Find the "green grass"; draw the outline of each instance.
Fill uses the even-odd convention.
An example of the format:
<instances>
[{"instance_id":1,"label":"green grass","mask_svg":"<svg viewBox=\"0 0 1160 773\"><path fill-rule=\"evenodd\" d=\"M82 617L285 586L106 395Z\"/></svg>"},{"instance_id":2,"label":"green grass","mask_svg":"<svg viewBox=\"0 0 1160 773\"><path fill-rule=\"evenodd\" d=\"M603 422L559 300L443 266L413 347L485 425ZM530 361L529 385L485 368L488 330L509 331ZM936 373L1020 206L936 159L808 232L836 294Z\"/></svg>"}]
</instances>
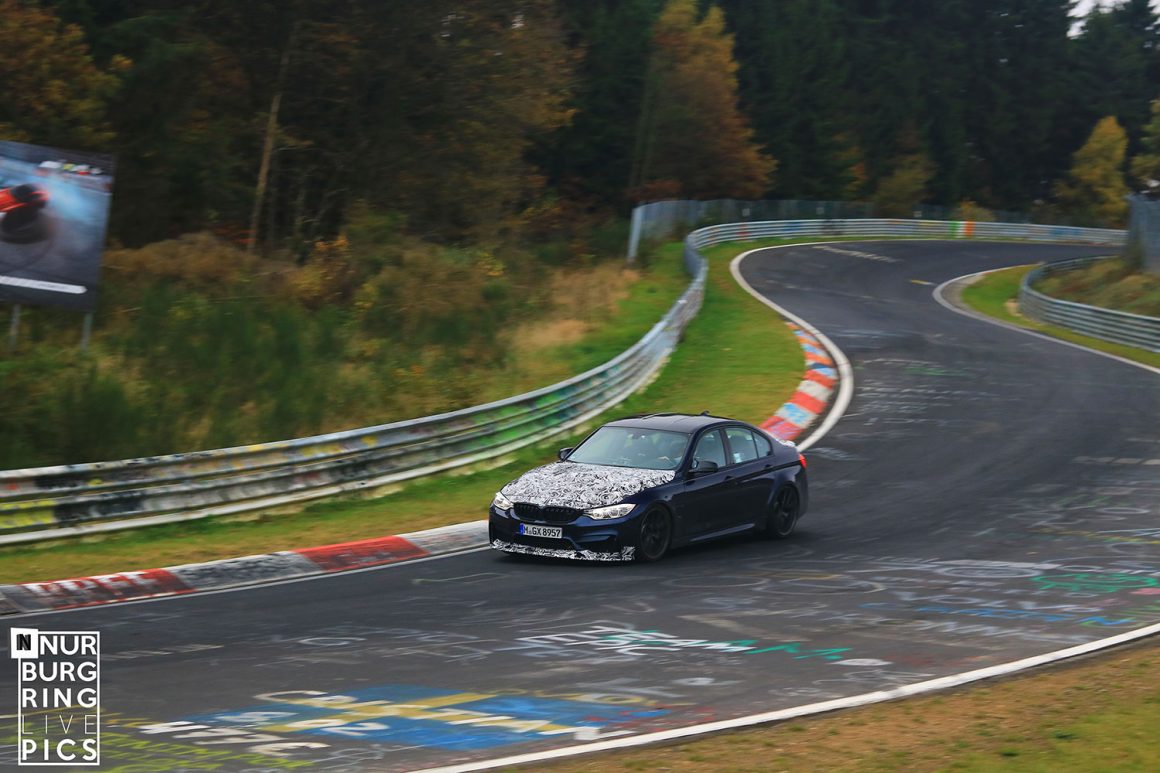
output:
<instances>
[{"instance_id":1,"label":"green grass","mask_svg":"<svg viewBox=\"0 0 1160 773\"><path fill-rule=\"evenodd\" d=\"M572 443L582 433L579 429L551 442L525 449L494 468L461 475L446 474L416 482L391 495L372 500L339 499L317 504L297 513L259 513L247 518L222 518L0 550L0 582L26 582L146 568L375 537L479 519L496 489L529 467L552 459L556 448ZM727 264L740 248L724 244L709 251L711 267L703 309L690 325L675 353L653 384L592 423L635 412L707 410L756 422L767 419L792 393L803 372L802 354L791 331L778 316L735 285ZM595 344L578 346L572 353L578 366L594 358L608 359L638 337L640 330L631 337L609 335L602 345L612 350L601 354ZM656 266L679 266L682 246L672 243L661 248L653 260ZM661 300L650 296L649 320L655 321L672 301L672 293Z\"/></svg>"},{"instance_id":2,"label":"green grass","mask_svg":"<svg viewBox=\"0 0 1160 773\"><path fill-rule=\"evenodd\" d=\"M1003 321L1073 343L1160 368L1160 354L1134 347L1109 342L1076 333L1061 327L1037 322L1018 314L1014 307L1022 278L1036 266L1022 266L989 273L973 284L964 289L962 296L965 303L979 312Z\"/></svg>"}]
</instances>

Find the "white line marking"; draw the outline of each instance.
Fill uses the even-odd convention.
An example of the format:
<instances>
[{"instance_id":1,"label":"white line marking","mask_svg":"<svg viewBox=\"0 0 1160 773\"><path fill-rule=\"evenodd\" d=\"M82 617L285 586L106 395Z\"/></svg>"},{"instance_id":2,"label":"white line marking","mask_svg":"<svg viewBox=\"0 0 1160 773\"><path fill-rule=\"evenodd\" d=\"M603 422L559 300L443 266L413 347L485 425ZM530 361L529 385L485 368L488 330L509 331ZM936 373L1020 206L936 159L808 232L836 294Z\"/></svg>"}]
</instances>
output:
<instances>
[{"instance_id":1,"label":"white line marking","mask_svg":"<svg viewBox=\"0 0 1160 773\"><path fill-rule=\"evenodd\" d=\"M886 690L797 707L649 734L472 763L424 769L416 773L461 773L556 759L597 752L629 748L823 713L932 692L1013 673L1101 650L1160 633L1158 624L1097 641L1000 665ZM847 407L853 388L852 373L848 360L831 341L807 323L756 292L741 276L738 267L742 259L758 250L752 250L736 257L730 267L735 280L754 297L812 333L827 347L839 368L841 380L838 397L826 420L800 447L806 447L820 439L841 417ZM1160 370L1129 360L1093 350L957 309L942 298L941 292L953 279L935 289L934 298L953 311L1059 343L1092 352L1156 372Z\"/></svg>"},{"instance_id":2,"label":"white line marking","mask_svg":"<svg viewBox=\"0 0 1160 773\"><path fill-rule=\"evenodd\" d=\"M464 773L506 766L538 762L583 754L629 748L643 745L771 723L929 693L1009 674L1079 656L1160 633L1160 624L1062 650L1022 659L1008 663L904 686L839 699L648 734L483 761L418 770L414 773Z\"/></svg>"},{"instance_id":3,"label":"white line marking","mask_svg":"<svg viewBox=\"0 0 1160 773\"><path fill-rule=\"evenodd\" d=\"M996 666L910 685L823 702L643 735L477 762L419 770L415 773L462 773L640 746L840 710L927 693L1010 674L1108 648L1160 633L1160 625L1154 625L1113 637ZM730 271L740 286L763 303L815 335L831 354L840 372L839 395L825 421L798 447L804 449L821 439L840 418L848 406L853 390L852 368L843 352L815 328L758 293L741 277L738 267L742 259L755 252L783 247L767 247L742 253L731 262ZM97 606L116 606L232 592L379 570L491 549L485 546L380 566L278 581L256 586L247 586L174 596L159 597ZM1030 331L956 308L943 299L941 292L953 279L935 288L934 297L942 305L958 313L1160 373L1159 369ZM76 611L93 607L4 616L6 620ZM978 272L972 276L991 272Z\"/></svg>"},{"instance_id":4,"label":"white line marking","mask_svg":"<svg viewBox=\"0 0 1160 773\"><path fill-rule=\"evenodd\" d=\"M759 293L744 279L740 272L740 263L751 254L764 251L797 247L802 245L781 245L750 250L735 257L730 264L730 271L736 282L748 293L783 317L793 322L813 335L827 349L839 372L838 393L833 405L820 425L801 442L797 444L798 448L804 451L823 438L842 417L851 402L854 390L854 381L852 368L847 357L831 340L808 322L785 309ZM823 244L830 244L839 242L819 242L808 245Z\"/></svg>"},{"instance_id":5,"label":"white line marking","mask_svg":"<svg viewBox=\"0 0 1160 773\"><path fill-rule=\"evenodd\" d=\"M933 292L933 297L939 304L955 313L1068 347L1104 357L1153 372L1160 375L1160 369L1146 364L1044 334L1002 321L972 310L958 307L946 300L944 292L947 287L954 283L971 279L1013 267L1005 267L984 271L976 272L948 280L939 285Z\"/></svg>"}]
</instances>

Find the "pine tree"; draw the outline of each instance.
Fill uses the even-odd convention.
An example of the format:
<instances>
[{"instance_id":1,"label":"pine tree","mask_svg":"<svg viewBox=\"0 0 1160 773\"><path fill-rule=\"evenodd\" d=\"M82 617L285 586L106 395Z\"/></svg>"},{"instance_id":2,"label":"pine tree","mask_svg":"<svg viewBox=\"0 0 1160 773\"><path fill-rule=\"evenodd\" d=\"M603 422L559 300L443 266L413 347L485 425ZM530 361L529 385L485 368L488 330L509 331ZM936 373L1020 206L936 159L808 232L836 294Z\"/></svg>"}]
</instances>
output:
<instances>
[{"instance_id":1,"label":"pine tree","mask_svg":"<svg viewBox=\"0 0 1160 773\"><path fill-rule=\"evenodd\" d=\"M1073 147L1100 116L1115 115L1134 143L1149 115L1149 104L1156 95L1156 85L1160 80L1160 20L1148 0L1126 0L1122 3L1106 7L1096 4L1084 20L1082 32L1072 43L1072 70L1067 109L1062 115L1070 130L1067 139Z\"/></svg>"},{"instance_id":2,"label":"pine tree","mask_svg":"<svg viewBox=\"0 0 1160 773\"><path fill-rule=\"evenodd\" d=\"M541 154L552 182L560 187L565 194L592 199L607 206L622 204L625 186L630 177L634 136L643 99L652 27L661 7L661 0L615 0L600 2L589 0L572 0L564 4L575 39L574 47L583 52L573 104L575 112L572 122L554 137L549 148Z\"/></svg>"},{"instance_id":3,"label":"pine tree","mask_svg":"<svg viewBox=\"0 0 1160 773\"><path fill-rule=\"evenodd\" d=\"M776 163L757 146L752 128L738 106L737 64L733 57L733 38L726 33L723 12L714 5L699 19L696 0L669 0L654 27L652 53L637 137L630 194L639 200L658 197L681 196L696 198L759 198L768 188Z\"/></svg>"},{"instance_id":4,"label":"pine tree","mask_svg":"<svg viewBox=\"0 0 1160 773\"><path fill-rule=\"evenodd\" d=\"M1099 121L1086 142L1074 155L1071 169L1066 179L1057 185L1057 199L1063 209L1077 224L1107 227L1123 227L1128 207L1125 197L1129 194L1124 180L1123 169L1127 144L1127 134L1114 116L1107 116Z\"/></svg>"},{"instance_id":5,"label":"pine tree","mask_svg":"<svg viewBox=\"0 0 1160 773\"><path fill-rule=\"evenodd\" d=\"M900 134L898 141L900 153L894 160L890 172L879 180L873 199L877 214L888 217L910 217L916 204L926 201L935 168L928 154L923 147L917 131L912 124L908 124Z\"/></svg>"},{"instance_id":6,"label":"pine tree","mask_svg":"<svg viewBox=\"0 0 1160 773\"><path fill-rule=\"evenodd\" d=\"M1138 188L1142 190L1151 190L1160 189L1160 97L1152 102L1151 121L1144 127L1140 144L1141 152L1133 158L1130 167L1132 176Z\"/></svg>"},{"instance_id":7,"label":"pine tree","mask_svg":"<svg viewBox=\"0 0 1160 773\"><path fill-rule=\"evenodd\" d=\"M741 105L752 116L757 139L778 161L778 174L772 195L786 198L837 199L845 197L856 183L855 166L861 161L847 111L845 83L849 75L847 21L835 0L722 0L729 27L736 39Z\"/></svg>"}]
</instances>

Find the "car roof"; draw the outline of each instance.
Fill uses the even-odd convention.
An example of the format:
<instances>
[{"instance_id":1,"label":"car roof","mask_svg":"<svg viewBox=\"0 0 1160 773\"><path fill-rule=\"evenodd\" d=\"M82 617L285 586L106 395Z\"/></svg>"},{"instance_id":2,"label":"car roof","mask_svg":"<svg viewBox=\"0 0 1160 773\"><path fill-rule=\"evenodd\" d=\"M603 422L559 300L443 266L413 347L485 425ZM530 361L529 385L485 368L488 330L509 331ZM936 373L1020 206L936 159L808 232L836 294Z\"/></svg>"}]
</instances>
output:
<instances>
[{"instance_id":1,"label":"car roof","mask_svg":"<svg viewBox=\"0 0 1160 773\"><path fill-rule=\"evenodd\" d=\"M604 426L644 428L692 433L708 426L727 423L743 423L732 419L704 414L696 415L673 413L657 413L633 417L628 417L608 423Z\"/></svg>"}]
</instances>

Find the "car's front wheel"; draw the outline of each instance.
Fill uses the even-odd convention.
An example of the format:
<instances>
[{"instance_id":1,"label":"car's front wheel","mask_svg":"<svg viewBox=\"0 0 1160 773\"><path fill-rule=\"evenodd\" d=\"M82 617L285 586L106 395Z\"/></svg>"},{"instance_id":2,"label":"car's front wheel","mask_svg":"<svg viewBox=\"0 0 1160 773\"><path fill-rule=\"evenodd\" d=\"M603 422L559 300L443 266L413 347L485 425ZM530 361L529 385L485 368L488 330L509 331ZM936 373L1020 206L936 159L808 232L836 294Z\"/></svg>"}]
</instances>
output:
<instances>
[{"instance_id":1,"label":"car's front wheel","mask_svg":"<svg viewBox=\"0 0 1160 773\"><path fill-rule=\"evenodd\" d=\"M637 560L645 562L652 562L660 560L667 553L672 541L672 525L668 514L659 508L653 508L645 513L642 518L636 554Z\"/></svg>"},{"instance_id":2,"label":"car's front wheel","mask_svg":"<svg viewBox=\"0 0 1160 773\"><path fill-rule=\"evenodd\" d=\"M787 539L792 534L800 515L801 507L800 495L795 487L785 483L780 489L768 514L764 532L765 537L776 539Z\"/></svg>"}]
</instances>

